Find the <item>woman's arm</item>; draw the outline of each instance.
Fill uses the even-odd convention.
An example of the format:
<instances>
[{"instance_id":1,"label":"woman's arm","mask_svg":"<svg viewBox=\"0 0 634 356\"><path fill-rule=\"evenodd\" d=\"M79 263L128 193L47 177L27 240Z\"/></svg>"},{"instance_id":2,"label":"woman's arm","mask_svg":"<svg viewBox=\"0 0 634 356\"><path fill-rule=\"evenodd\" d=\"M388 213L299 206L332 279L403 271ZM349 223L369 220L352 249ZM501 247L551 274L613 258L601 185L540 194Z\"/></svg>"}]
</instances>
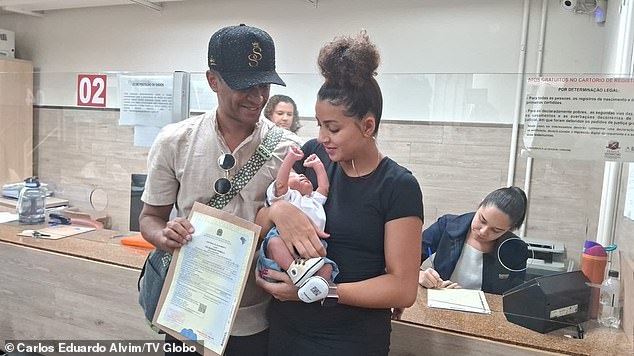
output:
<instances>
[{"instance_id":1,"label":"woman's arm","mask_svg":"<svg viewBox=\"0 0 634 356\"><path fill-rule=\"evenodd\" d=\"M274 225L272 221L269 216L270 210L268 207L261 207L256 216L255 223L261 227L259 238L260 241L263 240Z\"/></svg>"},{"instance_id":2,"label":"woman's arm","mask_svg":"<svg viewBox=\"0 0 634 356\"><path fill-rule=\"evenodd\" d=\"M421 251L420 235L423 223L420 217L409 216L390 221L385 224L385 244L386 274L362 281L338 284L339 303L354 306L372 308L409 307L415 302L418 288L418 275Z\"/></svg>"}]
</instances>

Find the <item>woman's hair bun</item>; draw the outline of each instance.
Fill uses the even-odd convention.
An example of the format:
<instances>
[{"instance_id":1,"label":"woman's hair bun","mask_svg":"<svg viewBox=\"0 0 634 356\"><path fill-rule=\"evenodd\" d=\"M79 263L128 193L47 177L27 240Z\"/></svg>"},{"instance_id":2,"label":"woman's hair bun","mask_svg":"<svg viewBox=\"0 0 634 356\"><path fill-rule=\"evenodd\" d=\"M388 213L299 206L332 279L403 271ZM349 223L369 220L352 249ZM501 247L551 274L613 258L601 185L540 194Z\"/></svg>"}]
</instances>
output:
<instances>
[{"instance_id":1,"label":"woman's hair bun","mask_svg":"<svg viewBox=\"0 0 634 356\"><path fill-rule=\"evenodd\" d=\"M346 87L350 86L357 87L361 87L375 75L380 61L379 52L375 45L371 43L365 29L355 36L345 36L337 37L321 49L318 58L318 64L328 86Z\"/></svg>"}]
</instances>

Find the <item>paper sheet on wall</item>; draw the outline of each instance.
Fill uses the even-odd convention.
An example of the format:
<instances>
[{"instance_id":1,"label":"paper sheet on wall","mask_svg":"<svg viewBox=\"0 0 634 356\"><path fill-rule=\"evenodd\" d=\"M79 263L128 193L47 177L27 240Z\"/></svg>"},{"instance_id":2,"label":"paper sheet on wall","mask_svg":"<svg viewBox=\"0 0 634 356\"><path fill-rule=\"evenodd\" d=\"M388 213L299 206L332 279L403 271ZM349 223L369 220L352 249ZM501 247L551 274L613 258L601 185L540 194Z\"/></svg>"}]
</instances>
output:
<instances>
[{"instance_id":1,"label":"paper sheet on wall","mask_svg":"<svg viewBox=\"0 0 634 356\"><path fill-rule=\"evenodd\" d=\"M191 241L175 252L160 297L153 323L176 338L194 341L204 346L204 354L220 355L224 352L249 273L259 234L260 227L230 214L196 202L189 218L195 230Z\"/></svg>"},{"instance_id":2,"label":"paper sheet on wall","mask_svg":"<svg viewBox=\"0 0 634 356\"><path fill-rule=\"evenodd\" d=\"M483 291L478 290L462 289L427 289L427 306L433 308L437 308L486 314L490 314L491 312Z\"/></svg>"},{"instance_id":3,"label":"paper sheet on wall","mask_svg":"<svg viewBox=\"0 0 634 356\"><path fill-rule=\"evenodd\" d=\"M632 162L634 158L634 79L603 76L561 75L554 75L546 77L531 77L527 79L524 116L524 145L529 156L534 157Z\"/></svg>"},{"instance_id":4,"label":"paper sheet on wall","mask_svg":"<svg viewBox=\"0 0 634 356\"><path fill-rule=\"evenodd\" d=\"M168 75L121 75L119 92L120 112L119 125L134 125L162 127L172 122L173 84L173 74Z\"/></svg>"}]
</instances>

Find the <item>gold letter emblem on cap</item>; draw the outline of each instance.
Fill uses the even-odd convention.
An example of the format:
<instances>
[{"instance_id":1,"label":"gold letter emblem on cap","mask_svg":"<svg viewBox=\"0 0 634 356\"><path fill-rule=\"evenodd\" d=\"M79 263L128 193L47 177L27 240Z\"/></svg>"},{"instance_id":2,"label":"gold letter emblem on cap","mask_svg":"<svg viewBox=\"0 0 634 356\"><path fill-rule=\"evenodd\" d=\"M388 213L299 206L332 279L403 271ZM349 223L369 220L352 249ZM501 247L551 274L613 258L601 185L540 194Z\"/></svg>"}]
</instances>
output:
<instances>
[{"instance_id":1,"label":"gold letter emblem on cap","mask_svg":"<svg viewBox=\"0 0 634 356\"><path fill-rule=\"evenodd\" d=\"M248 55L249 62L250 60L249 66L253 67L257 67L259 64L259 62L262 58L261 49L258 42L254 42L253 44L252 42L252 54Z\"/></svg>"}]
</instances>

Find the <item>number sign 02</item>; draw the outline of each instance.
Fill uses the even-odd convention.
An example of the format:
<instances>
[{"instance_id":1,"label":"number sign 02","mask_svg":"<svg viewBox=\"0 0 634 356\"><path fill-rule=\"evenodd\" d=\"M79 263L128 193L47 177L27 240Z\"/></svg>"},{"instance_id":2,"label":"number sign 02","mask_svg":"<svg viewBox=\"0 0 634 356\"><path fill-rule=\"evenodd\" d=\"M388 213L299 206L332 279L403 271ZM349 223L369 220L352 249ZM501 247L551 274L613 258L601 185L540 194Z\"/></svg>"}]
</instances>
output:
<instances>
[{"instance_id":1,"label":"number sign 02","mask_svg":"<svg viewBox=\"0 0 634 356\"><path fill-rule=\"evenodd\" d=\"M77 106L100 107L106 107L106 83L107 79L106 75L96 75L78 74L77 99Z\"/></svg>"}]
</instances>

